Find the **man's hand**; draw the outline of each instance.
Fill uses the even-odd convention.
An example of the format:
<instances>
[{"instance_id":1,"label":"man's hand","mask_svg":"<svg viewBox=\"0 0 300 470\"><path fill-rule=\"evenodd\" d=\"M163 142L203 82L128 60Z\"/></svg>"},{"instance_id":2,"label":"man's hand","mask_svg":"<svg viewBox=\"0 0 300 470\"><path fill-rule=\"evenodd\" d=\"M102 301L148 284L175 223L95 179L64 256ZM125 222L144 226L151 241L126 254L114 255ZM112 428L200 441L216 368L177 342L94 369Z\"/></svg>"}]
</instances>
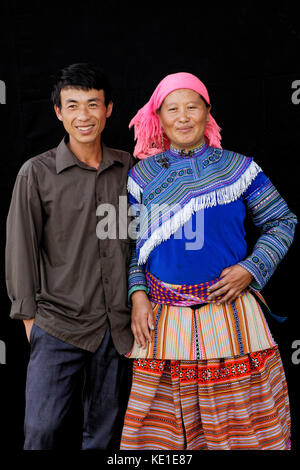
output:
<instances>
[{"instance_id":1,"label":"man's hand","mask_svg":"<svg viewBox=\"0 0 300 470\"><path fill-rule=\"evenodd\" d=\"M217 302L221 304L226 302L230 303L234 301L243 290L249 285L253 278L250 272L245 269L239 265L233 265L223 270L220 276L221 279L216 283L208 288L209 295L208 300L211 300L219 295L223 295L222 299Z\"/></svg>"},{"instance_id":2,"label":"man's hand","mask_svg":"<svg viewBox=\"0 0 300 470\"><path fill-rule=\"evenodd\" d=\"M150 330L153 330L154 328L153 312L151 303L145 291L140 290L134 292L131 297L132 305L131 324L131 328L135 339L139 347L143 347L145 349L147 346L147 341L151 342L152 339Z\"/></svg>"},{"instance_id":3,"label":"man's hand","mask_svg":"<svg viewBox=\"0 0 300 470\"><path fill-rule=\"evenodd\" d=\"M34 322L34 318L30 318L32 319L24 320L23 320L25 327L27 338L29 343L30 339L30 336L32 327Z\"/></svg>"}]
</instances>

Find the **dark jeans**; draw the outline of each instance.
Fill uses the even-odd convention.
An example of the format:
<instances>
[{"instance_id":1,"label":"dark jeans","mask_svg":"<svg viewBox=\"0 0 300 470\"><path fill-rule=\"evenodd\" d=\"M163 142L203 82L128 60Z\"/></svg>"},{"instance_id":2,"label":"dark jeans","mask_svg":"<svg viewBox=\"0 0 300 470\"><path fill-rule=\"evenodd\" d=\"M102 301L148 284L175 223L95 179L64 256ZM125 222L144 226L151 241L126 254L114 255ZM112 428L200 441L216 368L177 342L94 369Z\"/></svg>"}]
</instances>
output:
<instances>
[{"instance_id":1,"label":"dark jeans","mask_svg":"<svg viewBox=\"0 0 300 470\"><path fill-rule=\"evenodd\" d=\"M108 328L100 346L94 354L68 344L52 336L34 324L30 340L31 351L27 372L26 395L25 428L24 450L45 450L63 447L64 438L62 434L63 425L71 411L75 390L82 387L83 418L82 449L87 450L91 449L100 450L110 448L112 442L116 442L116 433L120 435L130 388L128 378L131 372L130 365L131 361L121 357L115 349Z\"/></svg>"}]
</instances>

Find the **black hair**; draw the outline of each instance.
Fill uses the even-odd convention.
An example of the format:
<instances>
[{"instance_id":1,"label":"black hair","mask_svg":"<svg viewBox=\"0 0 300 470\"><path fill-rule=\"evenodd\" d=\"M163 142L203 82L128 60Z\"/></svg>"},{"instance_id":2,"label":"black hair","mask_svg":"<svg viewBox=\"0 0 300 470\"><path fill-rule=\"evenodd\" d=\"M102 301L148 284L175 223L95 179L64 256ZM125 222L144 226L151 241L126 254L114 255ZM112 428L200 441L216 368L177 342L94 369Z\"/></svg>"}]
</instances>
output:
<instances>
[{"instance_id":1,"label":"black hair","mask_svg":"<svg viewBox=\"0 0 300 470\"><path fill-rule=\"evenodd\" d=\"M95 89L98 90L103 90L105 99L105 105L108 105L112 98L112 92L109 80L102 69L95 64L87 63L75 63L77 64L72 64L60 70L53 78L53 83L51 95L51 99L54 105L57 105L60 109L61 107L60 93L62 89L70 87L85 90Z\"/></svg>"}]
</instances>

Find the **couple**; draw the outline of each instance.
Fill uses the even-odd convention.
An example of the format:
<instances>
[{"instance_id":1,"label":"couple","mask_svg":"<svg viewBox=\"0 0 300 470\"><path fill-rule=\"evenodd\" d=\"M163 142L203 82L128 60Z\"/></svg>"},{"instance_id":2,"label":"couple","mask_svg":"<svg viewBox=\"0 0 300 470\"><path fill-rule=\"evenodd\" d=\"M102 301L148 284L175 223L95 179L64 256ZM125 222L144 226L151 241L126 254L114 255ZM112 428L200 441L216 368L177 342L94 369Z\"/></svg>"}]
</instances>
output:
<instances>
[{"instance_id":1,"label":"couple","mask_svg":"<svg viewBox=\"0 0 300 470\"><path fill-rule=\"evenodd\" d=\"M84 372L82 449L107 449L115 442L119 422L123 426L120 449L221 449L290 449L290 419L287 387L279 352L262 312L268 310L260 293L291 244L297 220L268 178L253 159L221 148L220 128L212 116L210 100L206 87L196 76L186 73L170 74L160 82L148 102L129 123L135 128L135 159L125 152L106 147L100 138L113 107L110 85L102 71L92 64L73 64L59 73L51 95L55 111L67 134L57 147L25 162L17 176L7 222L6 274L8 294L12 302L11 317L23 320L30 345L30 358L27 372L24 450L54 449L62 445L60 432L71 405L74 392ZM129 239L97 237L97 207L103 203L118 207L119 197L128 195L130 205L139 207L139 235L134 243ZM204 229L204 242L200 250L187 249L188 238L177 233L190 222L195 230ZM245 240L244 219L248 210L260 232L257 243L249 253ZM175 209L171 219L150 209L165 204ZM128 405L125 386L131 365L133 360L133 379ZM197 227L197 213L204 212L204 228ZM121 404L125 399L127 408L125 419Z\"/></svg>"}]
</instances>

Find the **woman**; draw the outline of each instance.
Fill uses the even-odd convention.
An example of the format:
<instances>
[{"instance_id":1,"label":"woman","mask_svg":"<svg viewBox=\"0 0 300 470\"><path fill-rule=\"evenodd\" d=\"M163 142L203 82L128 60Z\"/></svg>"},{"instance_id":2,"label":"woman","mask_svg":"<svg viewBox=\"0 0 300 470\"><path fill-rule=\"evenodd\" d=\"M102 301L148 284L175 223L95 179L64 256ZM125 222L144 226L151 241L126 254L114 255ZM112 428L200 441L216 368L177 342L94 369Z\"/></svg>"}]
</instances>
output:
<instances>
[{"instance_id":1,"label":"woman","mask_svg":"<svg viewBox=\"0 0 300 470\"><path fill-rule=\"evenodd\" d=\"M141 159L129 172L128 187L132 206L139 204L139 230L130 265L129 294L132 304L132 328L136 342L128 357L134 358L134 377L122 436L121 449L212 449L216 450L251 449L290 449L290 419L287 387L278 348L270 332L262 310L263 299L259 292L265 285L292 243L296 219L275 188L252 158L221 149L219 128L212 116L209 95L203 83L196 77L186 72L166 76L155 90L150 100L137 114L131 122L135 127L136 146L135 155ZM247 256L244 226L246 211L250 213L261 234L251 254Z\"/></svg>"}]
</instances>

